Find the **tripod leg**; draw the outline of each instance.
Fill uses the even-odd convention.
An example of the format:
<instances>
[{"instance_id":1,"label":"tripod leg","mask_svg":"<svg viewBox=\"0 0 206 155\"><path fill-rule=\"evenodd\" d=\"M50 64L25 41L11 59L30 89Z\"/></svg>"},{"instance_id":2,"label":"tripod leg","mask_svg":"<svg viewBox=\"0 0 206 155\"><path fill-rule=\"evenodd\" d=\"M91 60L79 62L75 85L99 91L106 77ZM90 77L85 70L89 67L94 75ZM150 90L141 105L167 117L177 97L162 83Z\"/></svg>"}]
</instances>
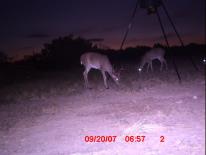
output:
<instances>
[{"instance_id":1,"label":"tripod leg","mask_svg":"<svg viewBox=\"0 0 206 155\"><path fill-rule=\"evenodd\" d=\"M176 34L182 46L182 47L186 47L185 46L176 28L173 21L172 20L162 0L161 4L162 2L163 9L167 16ZM191 56L189 54L189 59L194 67L197 71L199 70Z\"/></svg>"},{"instance_id":2,"label":"tripod leg","mask_svg":"<svg viewBox=\"0 0 206 155\"><path fill-rule=\"evenodd\" d=\"M158 19L159 22L162 30L162 32L164 36L164 38L166 42L168 49L170 47L166 34L164 29L159 13L157 8L156 12ZM173 52L172 54L172 59L173 65L175 69L177 75L180 83L181 83L181 77L178 71L178 70L174 57Z\"/></svg>"},{"instance_id":3,"label":"tripod leg","mask_svg":"<svg viewBox=\"0 0 206 155\"><path fill-rule=\"evenodd\" d=\"M131 29L132 23L136 13L139 2L139 0L137 0L133 13L131 17L131 19L126 31L122 42L120 47L120 51L123 47L124 43L125 42L130 29Z\"/></svg>"}]
</instances>

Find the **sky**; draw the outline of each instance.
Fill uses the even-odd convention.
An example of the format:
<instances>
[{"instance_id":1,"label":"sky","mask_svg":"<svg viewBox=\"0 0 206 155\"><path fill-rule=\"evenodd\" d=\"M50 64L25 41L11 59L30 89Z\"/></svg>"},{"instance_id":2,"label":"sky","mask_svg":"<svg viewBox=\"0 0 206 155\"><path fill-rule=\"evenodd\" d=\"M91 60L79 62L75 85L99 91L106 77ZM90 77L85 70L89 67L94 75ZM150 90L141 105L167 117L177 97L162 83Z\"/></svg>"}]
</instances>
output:
<instances>
[{"instance_id":1,"label":"sky","mask_svg":"<svg viewBox=\"0 0 206 155\"><path fill-rule=\"evenodd\" d=\"M0 50L13 57L17 58L37 52L40 52L43 47L43 45L60 36L65 36L71 34L89 39L98 38L103 40L101 44L108 47L116 49L120 47L124 34L128 25L137 0L55 0L20 0L16 1L10 0L1 0L0 11L0 18L1 22L0 27ZM175 24L178 31L182 37L185 44L193 42L196 43L205 43L205 0L163 0ZM138 8L131 30L130 30L126 41L124 47L140 45L146 45L151 46L155 43L160 43L165 44L161 29L156 14L148 15L145 9ZM171 26L161 7L159 10L169 41L171 45L180 45Z\"/></svg>"}]
</instances>

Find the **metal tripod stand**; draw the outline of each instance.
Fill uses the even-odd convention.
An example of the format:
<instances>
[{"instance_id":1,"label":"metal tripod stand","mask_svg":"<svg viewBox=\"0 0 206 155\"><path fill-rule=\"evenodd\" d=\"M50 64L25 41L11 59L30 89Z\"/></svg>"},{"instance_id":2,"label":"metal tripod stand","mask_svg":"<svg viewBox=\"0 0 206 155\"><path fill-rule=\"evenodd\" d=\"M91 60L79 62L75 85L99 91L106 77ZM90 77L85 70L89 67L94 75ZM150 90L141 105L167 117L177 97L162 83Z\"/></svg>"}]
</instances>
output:
<instances>
[{"instance_id":1,"label":"metal tripod stand","mask_svg":"<svg viewBox=\"0 0 206 155\"><path fill-rule=\"evenodd\" d=\"M170 47L164 27L162 23L162 22L158 9L160 7L162 7L166 15L169 20L169 21L173 28L178 39L181 44L182 47L184 47L184 44L173 22L165 6L165 5L162 0L137 0L134 10L131 17L130 22L128 26L125 34L121 44L120 49L122 49L127 37L128 33L131 28L134 18L135 17L138 6L143 9L147 9L149 15L150 14L156 14L162 31L166 44L168 48ZM176 64L174 55L172 53L172 59L173 65L174 67L179 80L180 83L182 80L178 70L178 68ZM195 69L198 70L198 69L191 56L189 56L189 58Z\"/></svg>"}]
</instances>

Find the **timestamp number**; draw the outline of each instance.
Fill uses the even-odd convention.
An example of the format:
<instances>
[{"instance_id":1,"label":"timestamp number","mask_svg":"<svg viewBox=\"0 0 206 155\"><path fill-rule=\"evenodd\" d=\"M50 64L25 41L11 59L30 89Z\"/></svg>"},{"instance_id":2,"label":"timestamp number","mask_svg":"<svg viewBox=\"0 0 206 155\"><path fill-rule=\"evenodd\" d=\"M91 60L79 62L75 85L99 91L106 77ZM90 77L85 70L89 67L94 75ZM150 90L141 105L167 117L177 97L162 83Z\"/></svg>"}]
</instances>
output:
<instances>
[{"instance_id":1,"label":"timestamp number","mask_svg":"<svg viewBox=\"0 0 206 155\"><path fill-rule=\"evenodd\" d=\"M118 136L85 136L84 140L86 141L84 142L115 142L116 141L116 137Z\"/></svg>"},{"instance_id":2,"label":"timestamp number","mask_svg":"<svg viewBox=\"0 0 206 155\"><path fill-rule=\"evenodd\" d=\"M144 142L146 137L147 136L125 136L125 139L124 137L125 142Z\"/></svg>"}]
</instances>

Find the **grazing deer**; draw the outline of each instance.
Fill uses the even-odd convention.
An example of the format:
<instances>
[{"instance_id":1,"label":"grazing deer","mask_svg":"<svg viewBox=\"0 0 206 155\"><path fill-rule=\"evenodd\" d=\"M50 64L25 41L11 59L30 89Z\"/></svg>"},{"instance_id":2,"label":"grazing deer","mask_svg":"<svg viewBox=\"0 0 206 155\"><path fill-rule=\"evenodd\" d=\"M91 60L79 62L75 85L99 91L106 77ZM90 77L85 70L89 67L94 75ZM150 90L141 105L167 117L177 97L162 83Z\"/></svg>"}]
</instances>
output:
<instances>
[{"instance_id":1,"label":"grazing deer","mask_svg":"<svg viewBox=\"0 0 206 155\"><path fill-rule=\"evenodd\" d=\"M163 65L164 63L167 70L167 63L164 57L165 55L165 50L161 48L154 48L145 53L141 59L139 68L138 69L139 72L141 72L145 64L147 64L147 73L149 69L149 66L153 72L153 70L152 61L156 59L160 61L161 65L160 70L161 72L163 68Z\"/></svg>"},{"instance_id":2,"label":"grazing deer","mask_svg":"<svg viewBox=\"0 0 206 155\"><path fill-rule=\"evenodd\" d=\"M96 69L97 69L101 71L104 80L104 84L107 89L109 88L107 82L106 72L110 75L117 85L119 85L119 79L117 75L114 71L112 66L107 56L102 54L90 52L89 52L81 55L80 59L80 63L85 66L85 71L83 73L85 84L86 88L92 88L88 86L90 85L89 84L88 79L88 74L91 68Z\"/></svg>"}]
</instances>

